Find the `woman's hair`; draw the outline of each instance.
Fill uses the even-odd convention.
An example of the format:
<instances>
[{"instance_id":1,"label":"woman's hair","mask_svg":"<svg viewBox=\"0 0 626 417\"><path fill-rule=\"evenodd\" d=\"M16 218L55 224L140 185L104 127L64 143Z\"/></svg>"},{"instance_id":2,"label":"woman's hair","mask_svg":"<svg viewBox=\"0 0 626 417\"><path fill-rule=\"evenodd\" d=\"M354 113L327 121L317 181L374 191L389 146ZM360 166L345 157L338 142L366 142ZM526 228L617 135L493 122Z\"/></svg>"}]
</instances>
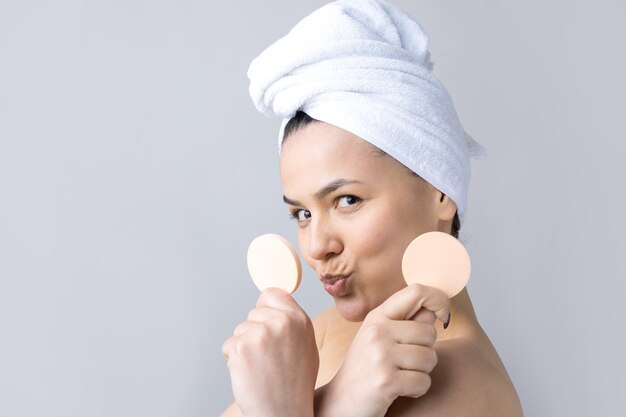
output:
<instances>
[{"instance_id":1,"label":"woman's hair","mask_svg":"<svg viewBox=\"0 0 626 417\"><path fill-rule=\"evenodd\" d=\"M295 115L289 120L284 129L283 140L284 141L293 134L311 123L318 122L318 120L311 117L303 111L297 111ZM454 237L458 239L460 227L460 222L457 211L455 214L452 225L450 234ZM387 153L375 146L370 144L375 150L377 154L381 156ZM407 169L411 174L420 178L422 178L411 170L407 168Z\"/></svg>"}]
</instances>

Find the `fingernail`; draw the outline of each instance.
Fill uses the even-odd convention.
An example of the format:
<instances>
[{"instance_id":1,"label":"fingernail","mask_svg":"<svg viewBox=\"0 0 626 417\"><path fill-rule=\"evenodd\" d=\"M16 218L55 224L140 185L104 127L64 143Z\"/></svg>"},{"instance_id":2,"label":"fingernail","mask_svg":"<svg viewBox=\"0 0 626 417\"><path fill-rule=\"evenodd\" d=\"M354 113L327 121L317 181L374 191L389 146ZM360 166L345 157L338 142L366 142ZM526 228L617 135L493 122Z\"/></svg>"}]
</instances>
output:
<instances>
[{"instance_id":1,"label":"fingernail","mask_svg":"<svg viewBox=\"0 0 626 417\"><path fill-rule=\"evenodd\" d=\"M443 328L446 329L448 328L450 321L451 317L451 313L449 312L448 318L447 321L443 324Z\"/></svg>"}]
</instances>

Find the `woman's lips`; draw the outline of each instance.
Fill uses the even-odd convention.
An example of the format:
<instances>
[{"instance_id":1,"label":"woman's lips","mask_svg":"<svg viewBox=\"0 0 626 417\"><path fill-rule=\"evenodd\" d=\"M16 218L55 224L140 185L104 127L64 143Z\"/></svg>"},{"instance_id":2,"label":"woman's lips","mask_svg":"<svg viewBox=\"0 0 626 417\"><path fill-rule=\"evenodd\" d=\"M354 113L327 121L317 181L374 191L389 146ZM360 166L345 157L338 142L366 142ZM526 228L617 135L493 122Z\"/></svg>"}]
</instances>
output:
<instances>
[{"instance_id":1,"label":"woman's lips","mask_svg":"<svg viewBox=\"0 0 626 417\"><path fill-rule=\"evenodd\" d=\"M346 276L322 277L322 281L324 288L331 296L336 297L340 297L345 296L348 292L348 286L350 275L346 275Z\"/></svg>"}]
</instances>

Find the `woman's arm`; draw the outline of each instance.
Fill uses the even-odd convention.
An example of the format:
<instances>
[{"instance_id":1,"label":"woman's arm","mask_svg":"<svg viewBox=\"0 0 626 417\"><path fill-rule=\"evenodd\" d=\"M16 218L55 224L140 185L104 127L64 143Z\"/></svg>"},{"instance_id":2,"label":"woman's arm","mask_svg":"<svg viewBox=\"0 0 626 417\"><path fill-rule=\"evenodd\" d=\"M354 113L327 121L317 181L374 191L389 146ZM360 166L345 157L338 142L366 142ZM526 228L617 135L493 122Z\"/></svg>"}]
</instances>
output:
<instances>
[{"instance_id":1,"label":"woman's arm","mask_svg":"<svg viewBox=\"0 0 626 417\"><path fill-rule=\"evenodd\" d=\"M513 386L495 352L487 350L485 343L461 338L446 340L438 343L414 340L412 335L405 343L398 344L396 339L400 334L403 339L410 332L426 332L428 325L401 318L414 316L414 309L430 314L432 325L435 316L429 309L447 316L448 299L432 289L422 286L402 290L370 314L359 330L337 375L327 384L316 389L313 398L316 417L343 415L376 417L443 416L455 415L472 416L522 416L521 407ZM323 346L326 325L319 316L314 322L316 331L315 340L318 348ZM422 362L434 348L436 367L427 366L423 371L423 364L404 363L405 360ZM234 403L223 413L221 417L243 417L242 413ZM425 375L429 382L425 388L420 382ZM416 366L415 370L408 372L407 367ZM412 395L418 398L410 398L406 395Z\"/></svg>"},{"instance_id":2,"label":"woman's arm","mask_svg":"<svg viewBox=\"0 0 626 417\"><path fill-rule=\"evenodd\" d=\"M326 332L327 327L331 318L330 309L328 309L320 314L312 320L316 344L318 352L321 350ZM241 411L234 401L221 415L221 417L244 417ZM319 399L323 394L323 390L318 388L315 395Z\"/></svg>"},{"instance_id":3,"label":"woman's arm","mask_svg":"<svg viewBox=\"0 0 626 417\"><path fill-rule=\"evenodd\" d=\"M244 417L236 403L232 403L221 415L220 417ZM315 402L320 401L323 397L326 385L323 386L315 390Z\"/></svg>"},{"instance_id":4,"label":"woman's arm","mask_svg":"<svg viewBox=\"0 0 626 417\"><path fill-rule=\"evenodd\" d=\"M326 335L326 329L328 326L328 322L331 315L329 309L320 314L312 320L313 324L313 328L315 335L315 343L317 346L318 353L322 348L324 342L324 338ZM236 403L232 403L221 415L220 417L244 417ZM324 391L319 389L320 393L318 394L316 389L316 396L318 396Z\"/></svg>"},{"instance_id":5,"label":"woman's arm","mask_svg":"<svg viewBox=\"0 0 626 417\"><path fill-rule=\"evenodd\" d=\"M221 415L220 417L244 417L236 403L232 403ZM315 402L320 401L323 397L326 385L323 386L315 390Z\"/></svg>"},{"instance_id":6,"label":"woman's arm","mask_svg":"<svg viewBox=\"0 0 626 417\"><path fill-rule=\"evenodd\" d=\"M251 310L246 321L236 327L232 337L225 341L222 348L229 370L233 395L241 413L247 417L313 417L313 395L319 360L312 323L304 311L288 293L276 288L269 288L262 292L255 308Z\"/></svg>"}]
</instances>

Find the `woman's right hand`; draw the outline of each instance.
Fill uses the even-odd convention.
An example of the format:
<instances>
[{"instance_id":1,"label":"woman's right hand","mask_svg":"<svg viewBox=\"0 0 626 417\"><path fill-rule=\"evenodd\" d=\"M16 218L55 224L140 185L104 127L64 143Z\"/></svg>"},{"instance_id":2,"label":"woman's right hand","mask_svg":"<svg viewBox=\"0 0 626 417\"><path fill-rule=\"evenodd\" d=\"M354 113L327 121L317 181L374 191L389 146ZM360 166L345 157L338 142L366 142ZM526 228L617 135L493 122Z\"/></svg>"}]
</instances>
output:
<instances>
[{"instance_id":1,"label":"woman's right hand","mask_svg":"<svg viewBox=\"0 0 626 417\"><path fill-rule=\"evenodd\" d=\"M438 289L418 284L413 284L397 292L366 316L348 351L341 367L331 382L324 387L323 397L316 405L316 416L328 416L347 415L357 417L382 417L396 398L400 396L418 398L428 391L431 382L429 374L437 363L437 355L433 347L437 336L434 324L437 318L445 323L449 318L450 302L447 296Z\"/></svg>"}]
</instances>

